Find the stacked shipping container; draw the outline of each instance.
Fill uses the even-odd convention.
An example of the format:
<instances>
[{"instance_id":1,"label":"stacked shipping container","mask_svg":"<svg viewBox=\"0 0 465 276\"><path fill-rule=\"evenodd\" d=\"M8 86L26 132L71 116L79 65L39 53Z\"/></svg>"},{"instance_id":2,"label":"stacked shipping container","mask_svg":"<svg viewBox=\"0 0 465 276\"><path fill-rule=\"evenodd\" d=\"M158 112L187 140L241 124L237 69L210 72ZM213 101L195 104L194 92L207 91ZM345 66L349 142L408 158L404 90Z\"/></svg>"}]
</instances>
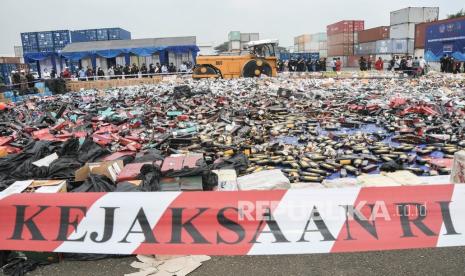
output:
<instances>
[{"instance_id":1,"label":"stacked shipping container","mask_svg":"<svg viewBox=\"0 0 465 276\"><path fill-rule=\"evenodd\" d=\"M245 44L251 41L255 41L259 40L259 33L242 33L238 31L230 31L228 35L228 47L229 51L240 51L243 49L244 45Z\"/></svg>"},{"instance_id":2,"label":"stacked shipping container","mask_svg":"<svg viewBox=\"0 0 465 276\"><path fill-rule=\"evenodd\" d=\"M342 58L343 64L346 66L354 66L353 62L354 58L351 57L355 54L354 50L355 46L358 42L358 32L364 30L364 20L345 20L327 26L327 34L328 56L331 57L338 57Z\"/></svg>"},{"instance_id":3,"label":"stacked shipping container","mask_svg":"<svg viewBox=\"0 0 465 276\"><path fill-rule=\"evenodd\" d=\"M131 33L121 28L103 28L99 29L89 29L72 31L71 36L72 42L82 42L95 41L118 40L126 40L131 39Z\"/></svg>"},{"instance_id":4,"label":"stacked shipping container","mask_svg":"<svg viewBox=\"0 0 465 276\"><path fill-rule=\"evenodd\" d=\"M326 33L316 33L314 34L306 34L298 36L294 38L294 51L301 53L318 53L320 57L327 57L327 37Z\"/></svg>"},{"instance_id":5,"label":"stacked shipping container","mask_svg":"<svg viewBox=\"0 0 465 276\"><path fill-rule=\"evenodd\" d=\"M439 7L409 7L403 9L391 12L390 17L390 39L404 40L407 42L401 42L407 44L407 51L403 54L413 55L415 47L414 42L416 35L416 24L425 22L436 21L439 15Z\"/></svg>"}]
</instances>

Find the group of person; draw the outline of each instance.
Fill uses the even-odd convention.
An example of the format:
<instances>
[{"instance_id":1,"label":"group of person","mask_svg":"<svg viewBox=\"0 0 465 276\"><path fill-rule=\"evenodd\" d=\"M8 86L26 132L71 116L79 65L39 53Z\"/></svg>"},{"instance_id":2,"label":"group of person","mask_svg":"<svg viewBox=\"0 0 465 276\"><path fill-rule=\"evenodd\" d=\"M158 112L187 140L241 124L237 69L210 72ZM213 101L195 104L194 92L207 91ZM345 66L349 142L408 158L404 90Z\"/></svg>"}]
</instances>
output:
<instances>
[{"instance_id":1,"label":"group of person","mask_svg":"<svg viewBox=\"0 0 465 276\"><path fill-rule=\"evenodd\" d=\"M417 58L419 57L405 56L400 57L398 56L393 56L389 63L388 70L392 70L397 72L401 72L410 76L420 76L425 74L427 70L428 65L426 61L423 57Z\"/></svg>"},{"instance_id":2,"label":"group of person","mask_svg":"<svg viewBox=\"0 0 465 276\"><path fill-rule=\"evenodd\" d=\"M111 79L134 78L142 77L143 78L151 77L156 74L160 74L175 73L179 72L182 73L186 73L192 68L192 64L189 62L184 62L177 68L174 63L166 64L161 65L158 61L155 65L151 64L147 67L144 62L140 67L134 63L130 67L127 63L125 66L119 65L109 67L106 73L103 69L99 67L95 70L92 67L88 66L87 69L81 68L77 71L76 76L79 80L85 81L86 80L103 79L107 78Z\"/></svg>"},{"instance_id":3,"label":"group of person","mask_svg":"<svg viewBox=\"0 0 465 276\"><path fill-rule=\"evenodd\" d=\"M456 74L458 73L465 72L465 62L463 63L454 59L455 58L446 54L440 59L440 68L441 72L446 73L452 73Z\"/></svg>"},{"instance_id":4,"label":"group of person","mask_svg":"<svg viewBox=\"0 0 465 276\"><path fill-rule=\"evenodd\" d=\"M309 59L300 58L296 59L291 59L286 61L278 60L277 65L279 73L280 72L282 72L286 70L286 69L290 72L315 72L326 71L326 58L316 59Z\"/></svg>"},{"instance_id":5,"label":"group of person","mask_svg":"<svg viewBox=\"0 0 465 276\"><path fill-rule=\"evenodd\" d=\"M134 63L131 66L127 64L125 66L119 65L110 66L106 71L100 67L94 68L87 66L87 68L80 67L75 72L71 72L69 68L65 67L63 71L58 75L53 68L50 73L45 67L42 74L42 79L48 79L61 78L68 79L75 78L82 81L101 79L118 79L126 78L151 77L156 74L169 73L188 73L192 68L192 63L188 62L184 62L177 68L174 63L166 64L161 64L157 62L155 65L151 64L147 67L144 62L140 67Z\"/></svg>"},{"instance_id":6,"label":"group of person","mask_svg":"<svg viewBox=\"0 0 465 276\"><path fill-rule=\"evenodd\" d=\"M18 71L14 70L12 70L10 78L11 78L12 90L14 91L15 95L21 95L35 92L34 86L35 84L35 79L31 71L22 69Z\"/></svg>"}]
</instances>

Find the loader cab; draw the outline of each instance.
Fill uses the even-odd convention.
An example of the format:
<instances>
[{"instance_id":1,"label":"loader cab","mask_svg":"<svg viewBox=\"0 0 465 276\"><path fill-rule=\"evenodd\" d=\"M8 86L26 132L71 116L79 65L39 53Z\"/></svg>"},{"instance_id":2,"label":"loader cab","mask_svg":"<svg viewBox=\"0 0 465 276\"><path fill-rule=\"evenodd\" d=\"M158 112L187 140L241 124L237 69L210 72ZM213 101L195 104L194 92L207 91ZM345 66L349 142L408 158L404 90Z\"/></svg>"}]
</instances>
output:
<instances>
[{"instance_id":1,"label":"loader cab","mask_svg":"<svg viewBox=\"0 0 465 276\"><path fill-rule=\"evenodd\" d=\"M278 44L278 40L260 40L258 41L252 41L246 44L245 46L250 52L252 54L258 57L264 58L275 57L276 55L276 48Z\"/></svg>"}]
</instances>

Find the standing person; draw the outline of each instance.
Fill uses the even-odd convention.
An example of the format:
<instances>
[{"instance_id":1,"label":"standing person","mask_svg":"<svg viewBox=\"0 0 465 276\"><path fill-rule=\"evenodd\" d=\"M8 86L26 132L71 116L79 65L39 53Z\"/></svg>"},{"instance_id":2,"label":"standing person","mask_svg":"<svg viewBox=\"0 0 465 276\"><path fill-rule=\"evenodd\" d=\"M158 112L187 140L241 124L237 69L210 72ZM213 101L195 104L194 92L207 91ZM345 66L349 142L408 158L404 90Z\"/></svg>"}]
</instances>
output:
<instances>
[{"instance_id":1,"label":"standing person","mask_svg":"<svg viewBox=\"0 0 465 276\"><path fill-rule=\"evenodd\" d=\"M375 64L375 69L378 71L383 71L384 67L384 62L381 57L379 57Z\"/></svg>"},{"instance_id":2,"label":"standing person","mask_svg":"<svg viewBox=\"0 0 465 276\"><path fill-rule=\"evenodd\" d=\"M49 73L47 68L44 68L43 73L42 75L43 79L50 79L50 73Z\"/></svg>"},{"instance_id":3,"label":"standing person","mask_svg":"<svg viewBox=\"0 0 465 276\"><path fill-rule=\"evenodd\" d=\"M337 58L335 65L336 67L336 71L338 72L342 70L342 66L343 66L342 62L340 58Z\"/></svg>"},{"instance_id":4,"label":"standing person","mask_svg":"<svg viewBox=\"0 0 465 276\"><path fill-rule=\"evenodd\" d=\"M155 75L155 68L152 62L149 66L149 70L148 72L150 76L151 79L153 76L154 73Z\"/></svg>"},{"instance_id":5,"label":"standing person","mask_svg":"<svg viewBox=\"0 0 465 276\"><path fill-rule=\"evenodd\" d=\"M88 65L86 72L87 81L88 80L93 80L94 78L94 73L91 67L89 66Z\"/></svg>"},{"instance_id":6,"label":"standing person","mask_svg":"<svg viewBox=\"0 0 465 276\"><path fill-rule=\"evenodd\" d=\"M134 63L133 64L130 71L131 78L136 78L139 72L139 70L138 66Z\"/></svg>"},{"instance_id":7,"label":"standing person","mask_svg":"<svg viewBox=\"0 0 465 276\"><path fill-rule=\"evenodd\" d=\"M149 77L147 76L148 70L145 63L143 63L140 69L140 71L142 75L143 78Z\"/></svg>"},{"instance_id":8,"label":"standing person","mask_svg":"<svg viewBox=\"0 0 465 276\"><path fill-rule=\"evenodd\" d=\"M320 60L320 70L324 72L326 71L326 64L327 60L326 58L322 58L324 59Z\"/></svg>"},{"instance_id":9,"label":"standing person","mask_svg":"<svg viewBox=\"0 0 465 276\"><path fill-rule=\"evenodd\" d=\"M52 69L50 74L50 78L53 79L55 79L57 76L56 70L54 69Z\"/></svg>"},{"instance_id":10,"label":"standing person","mask_svg":"<svg viewBox=\"0 0 465 276\"><path fill-rule=\"evenodd\" d=\"M114 69L114 78L117 79L121 79L122 77L121 75L123 74L122 70L122 66L120 65L116 65Z\"/></svg>"},{"instance_id":11,"label":"standing person","mask_svg":"<svg viewBox=\"0 0 465 276\"><path fill-rule=\"evenodd\" d=\"M401 68L401 61L398 55L397 57L396 55L395 60L394 67L394 71L399 71Z\"/></svg>"},{"instance_id":12,"label":"standing person","mask_svg":"<svg viewBox=\"0 0 465 276\"><path fill-rule=\"evenodd\" d=\"M453 73L454 71L455 64L455 60L454 58L450 56L449 58L448 56L447 69L446 71L449 73Z\"/></svg>"},{"instance_id":13,"label":"standing person","mask_svg":"<svg viewBox=\"0 0 465 276\"><path fill-rule=\"evenodd\" d=\"M157 61L155 68L155 72L156 74L160 74L162 72L160 63L158 62Z\"/></svg>"},{"instance_id":14,"label":"standing person","mask_svg":"<svg viewBox=\"0 0 465 276\"><path fill-rule=\"evenodd\" d=\"M427 72L425 72L426 68L426 60L422 57L420 57L419 62L419 66L420 74L423 75Z\"/></svg>"},{"instance_id":15,"label":"standing person","mask_svg":"<svg viewBox=\"0 0 465 276\"><path fill-rule=\"evenodd\" d=\"M443 74L446 70L446 64L447 58L447 54L444 54L442 58L441 56L440 63L440 70Z\"/></svg>"},{"instance_id":16,"label":"standing person","mask_svg":"<svg viewBox=\"0 0 465 276\"><path fill-rule=\"evenodd\" d=\"M312 64L312 60L310 59L308 59L306 63L307 70L308 72L312 72L313 71Z\"/></svg>"},{"instance_id":17,"label":"standing person","mask_svg":"<svg viewBox=\"0 0 465 276\"><path fill-rule=\"evenodd\" d=\"M161 73L168 73L168 68L166 64L163 64L161 67Z\"/></svg>"},{"instance_id":18,"label":"standing person","mask_svg":"<svg viewBox=\"0 0 465 276\"><path fill-rule=\"evenodd\" d=\"M81 67L78 72L78 79L81 81L86 81L86 71Z\"/></svg>"},{"instance_id":19,"label":"standing person","mask_svg":"<svg viewBox=\"0 0 465 276\"><path fill-rule=\"evenodd\" d=\"M105 75L104 71L100 68L102 67L98 67L97 72L97 77L98 75L97 79L103 79Z\"/></svg>"},{"instance_id":20,"label":"standing person","mask_svg":"<svg viewBox=\"0 0 465 276\"><path fill-rule=\"evenodd\" d=\"M111 66L107 71L107 73L109 77L109 79L114 79L115 72L113 66Z\"/></svg>"},{"instance_id":21,"label":"standing person","mask_svg":"<svg viewBox=\"0 0 465 276\"><path fill-rule=\"evenodd\" d=\"M175 73L177 71L176 68L176 66L172 63L174 62L171 62L168 68L168 72L173 73Z\"/></svg>"},{"instance_id":22,"label":"standing person","mask_svg":"<svg viewBox=\"0 0 465 276\"><path fill-rule=\"evenodd\" d=\"M413 75L413 61L411 56L409 56L408 58L407 56L406 65L406 70L408 75Z\"/></svg>"},{"instance_id":23,"label":"standing person","mask_svg":"<svg viewBox=\"0 0 465 276\"><path fill-rule=\"evenodd\" d=\"M335 73L336 70L336 58L333 58L330 62L330 66Z\"/></svg>"},{"instance_id":24,"label":"standing person","mask_svg":"<svg viewBox=\"0 0 465 276\"><path fill-rule=\"evenodd\" d=\"M393 56L392 55L391 60L390 60L388 69L389 71L394 70L395 61L395 57Z\"/></svg>"},{"instance_id":25,"label":"standing person","mask_svg":"<svg viewBox=\"0 0 465 276\"><path fill-rule=\"evenodd\" d=\"M367 63L367 70L371 71L372 67L372 57L370 56L368 56Z\"/></svg>"},{"instance_id":26,"label":"standing person","mask_svg":"<svg viewBox=\"0 0 465 276\"><path fill-rule=\"evenodd\" d=\"M64 71L62 73L62 78L66 79L70 79L71 77L71 72L70 72L68 67L65 67Z\"/></svg>"},{"instance_id":27,"label":"standing person","mask_svg":"<svg viewBox=\"0 0 465 276\"><path fill-rule=\"evenodd\" d=\"M360 71L366 71L366 62L364 56L361 56L359 60L359 65Z\"/></svg>"},{"instance_id":28,"label":"standing person","mask_svg":"<svg viewBox=\"0 0 465 276\"><path fill-rule=\"evenodd\" d=\"M418 58L419 57L414 57L414 59L412 63L413 65L413 73L416 75L414 76L419 76L420 74L420 62Z\"/></svg>"}]
</instances>

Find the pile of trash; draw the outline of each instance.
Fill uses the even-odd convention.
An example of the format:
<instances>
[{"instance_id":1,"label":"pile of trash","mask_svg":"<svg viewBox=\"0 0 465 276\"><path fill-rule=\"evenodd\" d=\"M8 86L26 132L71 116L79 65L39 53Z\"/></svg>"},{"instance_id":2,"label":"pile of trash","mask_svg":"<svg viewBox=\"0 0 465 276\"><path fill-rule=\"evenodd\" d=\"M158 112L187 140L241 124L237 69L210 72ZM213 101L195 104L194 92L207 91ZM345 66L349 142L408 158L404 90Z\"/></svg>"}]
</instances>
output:
<instances>
[{"instance_id":1,"label":"pile of trash","mask_svg":"<svg viewBox=\"0 0 465 276\"><path fill-rule=\"evenodd\" d=\"M290 75L277 78L193 81L188 79L166 83L99 90L83 90L79 92L43 97L30 96L22 102L8 104L0 112L0 199L10 194L24 192L47 193L71 192L226 191L319 188L334 188L352 186L421 185L435 182L427 177L439 177L434 181L445 183L443 178L451 174L454 154L465 148L465 77L460 75L431 74L417 79L387 77L372 79L297 78ZM209 257L186 257L178 260L146 259L133 265L141 270L140 275L171 273L183 273L198 266ZM41 263L24 261L21 257L8 262L11 270L31 270ZM82 255L93 260L102 256Z\"/></svg>"},{"instance_id":2,"label":"pile of trash","mask_svg":"<svg viewBox=\"0 0 465 276\"><path fill-rule=\"evenodd\" d=\"M65 180L67 191L74 192L125 191L157 191L247 189L247 185L238 185L241 176L264 171L279 171L290 183L307 182L321 182L332 179L405 170L421 176L450 175L450 166L444 165L444 159L452 159L454 153L465 147L464 130L465 101L463 76L432 74L418 79L296 79L288 77L269 79L210 80L163 83L156 85L115 88L104 91L89 90L47 97L32 97L21 103L9 104L0 116L0 191L9 187L17 180ZM224 179L234 179L231 185L223 187ZM268 172L259 178L266 180ZM226 169L234 171L225 174Z\"/></svg>"}]
</instances>

